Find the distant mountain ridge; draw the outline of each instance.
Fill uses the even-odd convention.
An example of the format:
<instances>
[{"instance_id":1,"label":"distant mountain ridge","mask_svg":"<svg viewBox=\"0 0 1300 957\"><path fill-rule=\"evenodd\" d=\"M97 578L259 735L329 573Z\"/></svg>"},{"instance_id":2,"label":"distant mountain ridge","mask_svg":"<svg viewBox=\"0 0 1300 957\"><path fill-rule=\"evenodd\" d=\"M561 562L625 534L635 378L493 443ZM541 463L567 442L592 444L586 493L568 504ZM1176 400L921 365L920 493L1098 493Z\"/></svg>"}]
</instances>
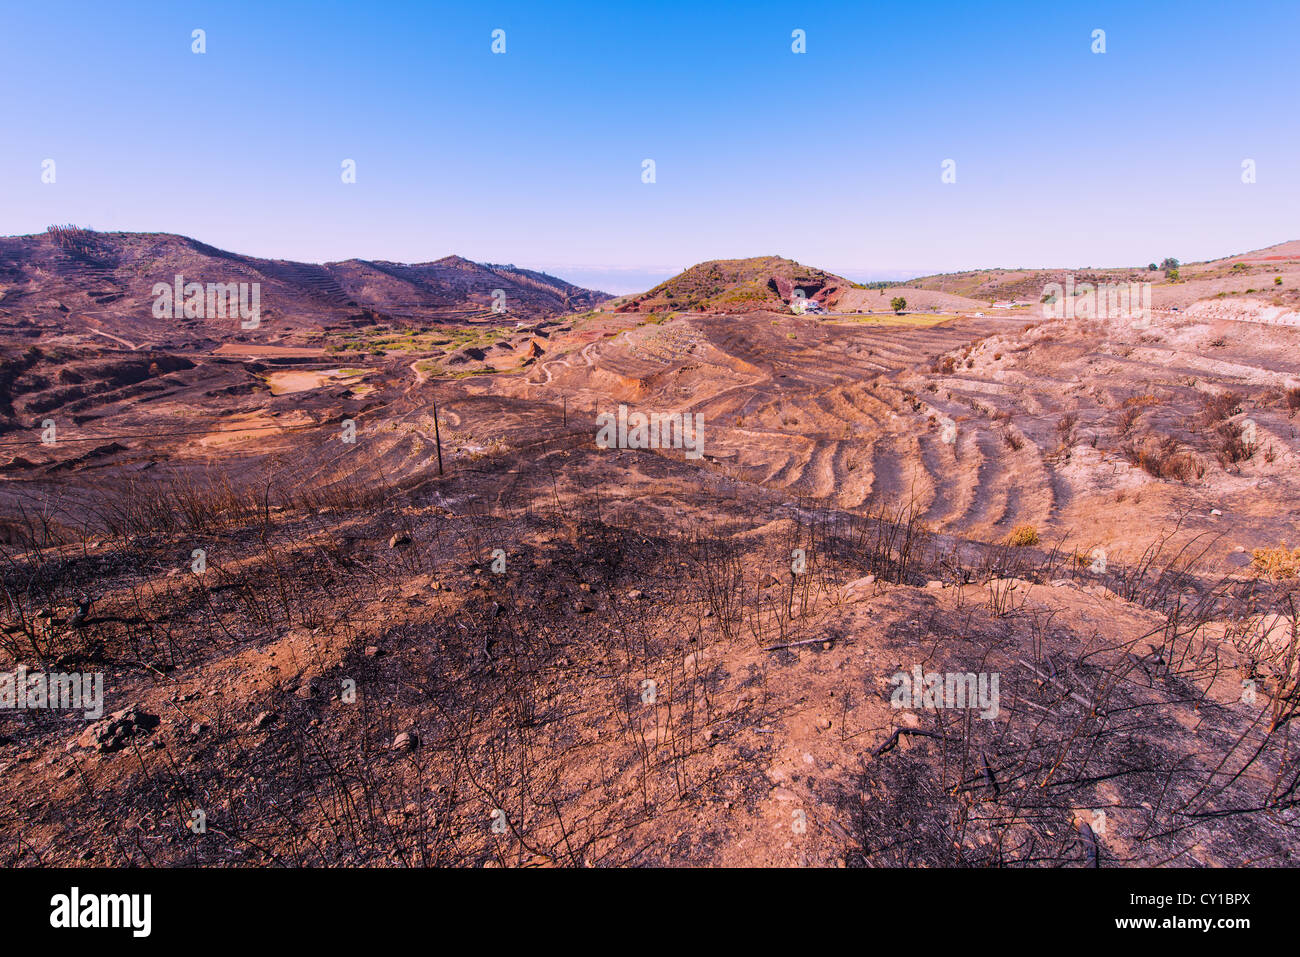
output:
<instances>
[{"instance_id":1,"label":"distant mountain ridge","mask_svg":"<svg viewBox=\"0 0 1300 957\"><path fill-rule=\"evenodd\" d=\"M74 313L92 318L103 330L129 337L132 331L143 338L151 317L154 283L171 283L178 273L191 283L260 283L263 313L276 331L288 332L382 317L410 322L458 322L528 320L589 309L609 298L608 294L570 284L556 277L511 265L482 264L454 255L430 262L411 264L356 259L320 264L258 258L222 250L189 237L165 233L96 232L72 227L53 227L45 234L0 238L0 318L24 318L37 323L42 315ZM208 320L187 320L197 335ZM493 312L494 297L502 299L506 312Z\"/></svg>"}]
</instances>

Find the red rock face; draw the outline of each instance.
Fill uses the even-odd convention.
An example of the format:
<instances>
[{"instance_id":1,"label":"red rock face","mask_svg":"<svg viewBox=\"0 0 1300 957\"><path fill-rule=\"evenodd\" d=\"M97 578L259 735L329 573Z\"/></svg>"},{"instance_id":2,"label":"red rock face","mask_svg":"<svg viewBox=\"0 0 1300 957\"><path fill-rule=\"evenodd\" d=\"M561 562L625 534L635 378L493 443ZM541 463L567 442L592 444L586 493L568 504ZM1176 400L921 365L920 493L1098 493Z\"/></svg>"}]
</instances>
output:
<instances>
[{"instance_id":1,"label":"red rock face","mask_svg":"<svg viewBox=\"0 0 1300 957\"><path fill-rule=\"evenodd\" d=\"M773 276L768 282L769 287L773 289L782 299L788 302L794 296L794 285L790 280L777 276Z\"/></svg>"}]
</instances>

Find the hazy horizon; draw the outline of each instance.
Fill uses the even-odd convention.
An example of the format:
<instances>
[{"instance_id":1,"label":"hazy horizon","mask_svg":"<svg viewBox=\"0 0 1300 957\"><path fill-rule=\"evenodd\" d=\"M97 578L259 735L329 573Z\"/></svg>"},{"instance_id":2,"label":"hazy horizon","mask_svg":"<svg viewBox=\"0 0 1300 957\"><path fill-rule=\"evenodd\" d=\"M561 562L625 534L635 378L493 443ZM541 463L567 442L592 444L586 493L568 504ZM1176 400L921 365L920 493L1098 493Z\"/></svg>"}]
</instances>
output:
<instances>
[{"instance_id":1,"label":"hazy horizon","mask_svg":"<svg viewBox=\"0 0 1300 957\"><path fill-rule=\"evenodd\" d=\"M584 288L609 293L618 296L643 292L701 262L745 258L740 256L716 255L706 259L677 266L623 266L619 265L510 262L495 260L473 260L483 265L512 266L546 274ZM980 271L998 269L1110 269L1141 268L1142 262L1053 263L974 264L946 270L918 268L893 270L867 270L796 259L804 265L817 267L858 283L889 281L901 283L943 273ZM240 248L210 243L201 236L169 230L129 230L89 223L74 223L80 227L100 232L165 233L181 236L220 248L227 252L267 259L323 264L354 260L399 262L407 265L431 262L454 255L464 255L455 250L418 259L396 260L360 254L334 259L302 259L281 255L254 254ZM1207 257L1212 260L1269 247L1290 240L1285 238L1261 243L1249 249L1235 249ZM41 235L45 230L12 234L0 238L18 238ZM757 255L782 255L777 252Z\"/></svg>"}]
</instances>

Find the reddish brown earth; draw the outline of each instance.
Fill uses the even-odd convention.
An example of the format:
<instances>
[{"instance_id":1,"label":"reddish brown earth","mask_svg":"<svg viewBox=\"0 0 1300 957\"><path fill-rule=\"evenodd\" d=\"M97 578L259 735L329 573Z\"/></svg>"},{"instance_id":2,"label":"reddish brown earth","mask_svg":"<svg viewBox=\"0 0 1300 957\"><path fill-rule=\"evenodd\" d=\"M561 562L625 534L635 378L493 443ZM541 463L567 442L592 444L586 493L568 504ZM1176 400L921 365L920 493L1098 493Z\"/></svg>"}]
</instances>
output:
<instances>
[{"instance_id":1,"label":"reddish brown earth","mask_svg":"<svg viewBox=\"0 0 1300 957\"><path fill-rule=\"evenodd\" d=\"M785 311L556 311L497 325L417 322L374 299L372 316L254 338L230 323L178 338L122 311L97 334L46 302L72 300L76 281L34 279L6 299L0 485L5 595L0 667L103 672L106 725L60 711L0 712L0 854L5 864L875 865L1294 865L1297 861L1297 579L1251 560L1254 549L1300 544L1298 328L1254 321L1253 306L1210 297L1218 312L1159 309L1145 322L1044 320L1037 310L978 317L802 318ZM704 452L596 447L597 414L618 408L701 414ZM891 675L912 670L999 675L998 716L968 708L891 707ZM58 426L54 445L39 440L45 418Z\"/></svg>"},{"instance_id":2,"label":"reddish brown earth","mask_svg":"<svg viewBox=\"0 0 1300 957\"><path fill-rule=\"evenodd\" d=\"M50 336L101 336L129 348L203 346L239 341L258 346L289 336L318 337L323 329L361 327L379 322L406 326L445 322L514 322L592 307L609 297L533 271L510 266L478 264L454 255L430 263L408 264L359 260L322 264L260 259L220 250L187 237L157 233L104 233L53 227L51 232L39 236L0 237L0 327L11 340L47 341ZM260 283L261 327L253 333L218 318L155 319L152 313L155 283L171 283L178 273L189 283ZM493 290L502 290L505 314L493 311Z\"/></svg>"}]
</instances>

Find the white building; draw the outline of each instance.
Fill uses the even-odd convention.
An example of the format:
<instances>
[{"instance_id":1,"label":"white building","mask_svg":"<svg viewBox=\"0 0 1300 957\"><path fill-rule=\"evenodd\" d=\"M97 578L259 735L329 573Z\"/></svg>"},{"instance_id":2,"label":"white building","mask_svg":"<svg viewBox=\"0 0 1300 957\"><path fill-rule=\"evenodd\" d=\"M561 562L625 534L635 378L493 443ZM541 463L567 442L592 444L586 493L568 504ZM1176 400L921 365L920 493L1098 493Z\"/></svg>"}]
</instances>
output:
<instances>
[{"instance_id":1,"label":"white building","mask_svg":"<svg viewBox=\"0 0 1300 957\"><path fill-rule=\"evenodd\" d=\"M825 314L828 312L823 305L815 300L801 297L797 297L791 301L791 310L797 314Z\"/></svg>"}]
</instances>

